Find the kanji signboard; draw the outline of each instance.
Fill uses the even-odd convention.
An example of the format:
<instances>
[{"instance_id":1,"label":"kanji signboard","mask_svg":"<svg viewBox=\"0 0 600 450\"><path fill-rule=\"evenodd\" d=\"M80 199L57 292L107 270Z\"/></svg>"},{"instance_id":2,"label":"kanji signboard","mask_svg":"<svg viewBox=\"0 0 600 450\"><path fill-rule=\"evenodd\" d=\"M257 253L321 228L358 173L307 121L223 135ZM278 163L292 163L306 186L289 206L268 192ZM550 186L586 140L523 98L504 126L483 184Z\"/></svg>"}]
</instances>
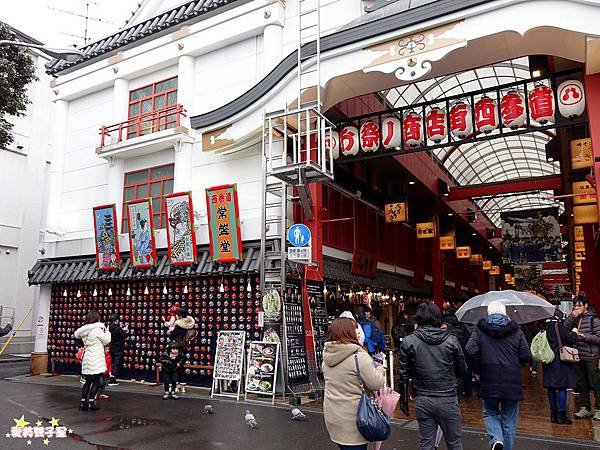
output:
<instances>
[{"instance_id":1,"label":"kanji signboard","mask_svg":"<svg viewBox=\"0 0 600 450\"><path fill-rule=\"evenodd\" d=\"M471 254L470 259L470 264L475 265L479 265L483 263L483 255L481 254Z\"/></svg>"},{"instance_id":2,"label":"kanji signboard","mask_svg":"<svg viewBox=\"0 0 600 450\"><path fill-rule=\"evenodd\" d=\"M578 139L570 141L571 165L574 170L587 168L591 168L593 160L592 157L592 143L590 138L585 138L583 139Z\"/></svg>"},{"instance_id":3,"label":"kanji signboard","mask_svg":"<svg viewBox=\"0 0 600 450\"><path fill-rule=\"evenodd\" d=\"M440 239L440 250L444 250L444 251L448 250L452 250L456 248L455 241L455 237L453 236L441 236Z\"/></svg>"},{"instance_id":4,"label":"kanji signboard","mask_svg":"<svg viewBox=\"0 0 600 450\"><path fill-rule=\"evenodd\" d=\"M242 243L240 226L239 221L239 210L237 194L237 185L233 184L214 187L206 189L206 195L210 241L210 250L213 260L220 263L231 263L242 259Z\"/></svg>"},{"instance_id":5,"label":"kanji signboard","mask_svg":"<svg viewBox=\"0 0 600 450\"><path fill-rule=\"evenodd\" d=\"M457 259L470 259L471 255L471 247L469 246L459 246L461 247L456 247L456 255Z\"/></svg>"},{"instance_id":6,"label":"kanji signboard","mask_svg":"<svg viewBox=\"0 0 600 450\"><path fill-rule=\"evenodd\" d=\"M492 268L492 261L488 260L484 260L483 263L483 270L488 271L490 271Z\"/></svg>"},{"instance_id":7,"label":"kanji signboard","mask_svg":"<svg viewBox=\"0 0 600 450\"><path fill-rule=\"evenodd\" d=\"M420 239L434 238L435 236L435 230L434 223L432 222L426 222L424 223L418 223L416 224L416 228L417 238Z\"/></svg>"},{"instance_id":8,"label":"kanji signboard","mask_svg":"<svg viewBox=\"0 0 600 450\"><path fill-rule=\"evenodd\" d=\"M377 276L377 260L376 256L356 249L354 250L351 269L351 273L358 275L362 275L367 277L374 278Z\"/></svg>"},{"instance_id":9,"label":"kanji signboard","mask_svg":"<svg viewBox=\"0 0 600 450\"><path fill-rule=\"evenodd\" d=\"M407 210L407 206L405 202L401 202L397 203L385 204L385 219L386 223L402 222L406 222L408 219Z\"/></svg>"},{"instance_id":10,"label":"kanji signboard","mask_svg":"<svg viewBox=\"0 0 600 450\"><path fill-rule=\"evenodd\" d=\"M572 191L574 195L573 200L574 204L578 205L581 204L593 204L597 203L597 198L595 186L594 188L589 181L579 181L572 183Z\"/></svg>"},{"instance_id":11,"label":"kanji signboard","mask_svg":"<svg viewBox=\"0 0 600 450\"><path fill-rule=\"evenodd\" d=\"M584 233L583 226L574 226L574 240L577 241L584 241Z\"/></svg>"},{"instance_id":12,"label":"kanji signboard","mask_svg":"<svg viewBox=\"0 0 600 450\"><path fill-rule=\"evenodd\" d=\"M500 266L493 265L489 272L490 275L500 275Z\"/></svg>"}]
</instances>

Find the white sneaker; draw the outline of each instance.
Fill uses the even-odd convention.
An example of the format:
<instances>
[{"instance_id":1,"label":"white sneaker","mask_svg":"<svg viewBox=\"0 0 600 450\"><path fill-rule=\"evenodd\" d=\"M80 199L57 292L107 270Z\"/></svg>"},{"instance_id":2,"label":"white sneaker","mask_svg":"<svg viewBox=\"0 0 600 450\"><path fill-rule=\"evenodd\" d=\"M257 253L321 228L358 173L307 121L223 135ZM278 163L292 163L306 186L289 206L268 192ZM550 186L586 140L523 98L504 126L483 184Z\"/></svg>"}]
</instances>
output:
<instances>
[{"instance_id":1,"label":"white sneaker","mask_svg":"<svg viewBox=\"0 0 600 450\"><path fill-rule=\"evenodd\" d=\"M596 409L595 413L593 417L593 421L594 420L600 421L600 409Z\"/></svg>"},{"instance_id":2,"label":"white sneaker","mask_svg":"<svg viewBox=\"0 0 600 450\"><path fill-rule=\"evenodd\" d=\"M499 441L497 441L492 445L491 450L503 450L504 448L503 442Z\"/></svg>"},{"instance_id":3,"label":"white sneaker","mask_svg":"<svg viewBox=\"0 0 600 450\"><path fill-rule=\"evenodd\" d=\"M595 415L590 410L585 407L581 407L579 411L576 414L575 412L575 417L580 418L589 418Z\"/></svg>"}]
</instances>

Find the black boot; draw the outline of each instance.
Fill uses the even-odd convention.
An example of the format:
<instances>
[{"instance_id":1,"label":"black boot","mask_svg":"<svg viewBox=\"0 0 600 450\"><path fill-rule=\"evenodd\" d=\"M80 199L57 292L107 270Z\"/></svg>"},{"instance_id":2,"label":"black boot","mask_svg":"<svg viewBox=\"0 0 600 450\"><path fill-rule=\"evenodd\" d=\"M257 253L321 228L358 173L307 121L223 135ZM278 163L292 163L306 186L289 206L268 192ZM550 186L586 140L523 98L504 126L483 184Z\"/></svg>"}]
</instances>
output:
<instances>
[{"instance_id":1,"label":"black boot","mask_svg":"<svg viewBox=\"0 0 600 450\"><path fill-rule=\"evenodd\" d=\"M100 409L100 408L96 406L96 404L95 400L91 401L90 400L88 407L89 411L96 411Z\"/></svg>"},{"instance_id":2,"label":"black boot","mask_svg":"<svg viewBox=\"0 0 600 450\"><path fill-rule=\"evenodd\" d=\"M556 410L551 410L551 423L557 423L558 413Z\"/></svg>"},{"instance_id":3,"label":"black boot","mask_svg":"<svg viewBox=\"0 0 600 450\"><path fill-rule=\"evenodd\" d=\"M562 411L564 412L559 412L557 415L557 419L556 423L559 424L563 424L570 425L573 423L572 420L567 417L566 412Z\"/></svg>"},{"instance_id":4,"label":"black boot","mask_svg":"<svg viewBox=\"0 0 600 450\"><path fill-rule=\"evenodd\" d=\"M85 400L81 400L79 408L80 411L88 411L88 405L86 401Z\"/></svg>"}]
</instances>

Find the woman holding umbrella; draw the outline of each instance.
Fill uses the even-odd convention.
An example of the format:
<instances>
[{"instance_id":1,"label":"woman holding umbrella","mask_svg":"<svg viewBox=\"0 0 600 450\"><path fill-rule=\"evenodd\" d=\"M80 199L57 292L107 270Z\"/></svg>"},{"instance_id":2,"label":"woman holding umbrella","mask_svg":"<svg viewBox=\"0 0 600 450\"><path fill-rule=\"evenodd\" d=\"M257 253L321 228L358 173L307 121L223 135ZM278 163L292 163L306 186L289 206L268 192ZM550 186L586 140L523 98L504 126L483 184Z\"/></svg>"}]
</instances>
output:
<instances>
[{"instance_id":1,"label":"woman holding umbrella","mask_svg":"<svg viewBox=\"0 0 600 450\"><path fill-rule=\"evenodd\" d=\"M546 323L546 337L551 348L555 355L553 361L543 365L543 383L548 392L548 398L550 406L552 423L563 424L573 424L566 414L567 400L567 389L576 387L576 379L575 364L564 362L560 359L559 347L564 346L575 347L577 342L577 336L565 328L562 322L558 319L558 315L562 315L561 311L557 311L557 315Z\"/></svg>"}]
</instances>

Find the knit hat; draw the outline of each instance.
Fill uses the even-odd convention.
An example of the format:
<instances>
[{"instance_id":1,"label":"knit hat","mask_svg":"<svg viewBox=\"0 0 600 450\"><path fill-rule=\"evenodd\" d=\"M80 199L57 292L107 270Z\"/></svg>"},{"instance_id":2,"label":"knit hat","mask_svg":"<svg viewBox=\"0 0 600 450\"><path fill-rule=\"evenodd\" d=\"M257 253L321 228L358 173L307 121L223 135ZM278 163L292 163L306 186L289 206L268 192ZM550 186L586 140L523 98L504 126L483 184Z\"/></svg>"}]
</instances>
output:
<instances>
[{"instance_id":1,"label":"knit hat","mask_svg":"<svg viewBox=\"0 0 600 450\"><path fill-rule=\"evenodd\" d=\"M339 317L342 318L348 318L354 320L355 320L354 316L353 315L350 311L345 311L341 313Z\"/></svg>"},{"instance_id":2,"label":"knit hat","mask_svg":"<svg viewBox=\"0 0 600 450\"><path fill-rule=\"evenodd\" d=\"M500 314L504 316L507 316L505 304L499 301L493 301L487 305L487 312L488 316L495 314Z\"/></svg>"}]
</instances>

